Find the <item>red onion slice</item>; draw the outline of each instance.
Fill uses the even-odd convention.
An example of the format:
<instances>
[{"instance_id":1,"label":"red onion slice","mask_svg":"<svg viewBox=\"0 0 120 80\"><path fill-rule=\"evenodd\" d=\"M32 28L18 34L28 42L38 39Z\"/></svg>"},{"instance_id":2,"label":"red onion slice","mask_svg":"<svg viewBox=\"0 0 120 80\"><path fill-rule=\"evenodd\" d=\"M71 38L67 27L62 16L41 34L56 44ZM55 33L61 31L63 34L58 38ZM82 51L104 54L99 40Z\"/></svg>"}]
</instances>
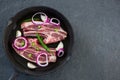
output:
<instances>
[{"instance_id":1,"label":"red onion slice","mask_svg":"<svg viewBox=\"0 0 120 80\"><path fill-rule=\"evenodd\" d=\"M32 21L33 23L38 25L43 24L47 22L48 22L48 17L45 13L41 12L39 12L35 13L32 17ZM36 15L40 15L40 17L42 21L35 21L34 18Z\"/></svg>"},{"instance_id":2,"label":"red onion slice","mask_svg":"<svg viewBox=\"0 0 120 80\"><path fill-rule=\"evenodd\" d=\"M51 24L57 26L61 25L60 24L60 23L59 19L55 18L53 18L49 19L47 15L45 13L41 12L39 12L35 13L32 17L32 23L36 25L47 25ZM40 17L41 21L36 21L34 20L35 16L38 16L36 15L40 15Z\"/></svg>"},{"instance_id":3,"label":"red onion slice","mask_svg":"<svg viewBox=\"0 0 120 80\"><path fill-rule=\"evenodd\" d=\"M26 38L24 37L17 37L14 41L14 43L13 44L16 49L22 50L26 48L28 46L28 42ZM18 46L17 43L19 43L18 40L23 40L24 42L24 46ZM21 42L21 44L22 44L22 43Z\"/></svg>"},{"instance_id":4,"label":"red onion slice","mask_svg":"<svg viewBox=\"0 0 120 80\"><path fill-rule=\"evenodd\" d=\"M44 53L40 53L37 57L37 58L36 62L39 66L44 67L48 66L48 57L47 53L43 52ZM41 63L40 64L39 58L43 55L47 56L46 57L46 62L45 60L46 63L45 64Z\"/></svg>"},{"instance_id":5,"label":"red onion slice","mask_svg":"<svg viewBox=\"0 0 120 80\"><path fill-rule=\"evenodd\" d=\"M61 49L58 50L57 55L58 57L62 57L64 55L64 51L62 47Z\"/></svg>"},{"instance_id":6,"label":"red onion slice","mask_svg":"<svg viewBox=\"0 0 120 80\"><path fill-rule=\"evenodd\" d=\"M60 22L59 19L56 18L52 18L50 19L50 23L59 26L60 25ZM54 20L56 20L54 21ZM55 22L56 21L56 22Z\"/></svg>"}]
</instances>

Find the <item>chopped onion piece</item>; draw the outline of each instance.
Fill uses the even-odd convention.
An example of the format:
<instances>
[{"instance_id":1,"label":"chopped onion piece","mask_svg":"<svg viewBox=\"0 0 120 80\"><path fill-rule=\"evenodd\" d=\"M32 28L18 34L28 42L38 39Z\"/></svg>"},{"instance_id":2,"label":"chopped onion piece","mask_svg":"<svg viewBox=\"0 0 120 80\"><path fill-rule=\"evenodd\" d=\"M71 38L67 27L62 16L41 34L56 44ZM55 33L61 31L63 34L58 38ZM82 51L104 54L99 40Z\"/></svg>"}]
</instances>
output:
<instances>
[{"instance_id":1,"label":"chopped onion piece","mask_svg":"<svg viewBox=\"0 0 120 80\"><path fill-rule=\"evenodd\" d=\"M20 37L22 35L21 31L17 30L16 33L16 37Z\"/></svg>"},{"instance_id":2,"label":"chopped onion piece","mask_svg":"<svg viewBox=\"0 0 120 80\"><path fill-rule=\"evenodd\" d=\"M56 49L58 52L59 49L64 47L62 40L58 45Z\"/></svg>"},{"instance_id":3,"label":"chopped onion piece","mask_svg":"<svg viewBox=\"0 0 120 80\"><path fill-rule=\"evenodd\" d=\"M41 16L40 16L43 22L47 22L47 15L43 13L42 12Z\"/></svg>"},{"instance_id":4,"label":"chopped onion piece","mask_svg":"<svg viewBox=\"0 0 120 80\"><path fill-rule=\"evenodd\" d=\"M37 68L38 67L33 64L29 62L28 61L27 66L28 68L33 69Z\"/></svg>"}]
</instances>

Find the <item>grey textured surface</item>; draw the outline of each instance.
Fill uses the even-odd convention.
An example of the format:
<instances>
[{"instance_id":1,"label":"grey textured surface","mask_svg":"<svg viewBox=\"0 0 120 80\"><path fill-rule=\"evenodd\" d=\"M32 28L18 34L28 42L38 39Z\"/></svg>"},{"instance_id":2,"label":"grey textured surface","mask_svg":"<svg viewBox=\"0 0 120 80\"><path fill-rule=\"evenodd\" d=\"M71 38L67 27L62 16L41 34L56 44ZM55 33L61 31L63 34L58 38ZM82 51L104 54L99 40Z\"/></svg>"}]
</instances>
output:
<instances>
[{"instance_id":1,"label":"grey textured surface","mask_svg":"<svg viewBox=\"0 0 120 80\"><path fill-rule=\"evenodd\" d=\"M120 0L0 0L0 35L1 33L0 41L1 39L0 46L0 79L3 80L8 80L8 79L14 71L8 59L6 58L5 53L3 50L2 44L2 40L4 29L6 26L10 17L14 16L17 12L25 8L32 6L47 6L55 9L65 15L71 24L73 28L75 39L75 41L71 59L60 71L43 76L38 77L34 77L26 75L20 75L18 79L16 80L120 80L120 75L119 77L120 71L120 36L119 38L120 32Z\"/></svg>"}]
</instances>

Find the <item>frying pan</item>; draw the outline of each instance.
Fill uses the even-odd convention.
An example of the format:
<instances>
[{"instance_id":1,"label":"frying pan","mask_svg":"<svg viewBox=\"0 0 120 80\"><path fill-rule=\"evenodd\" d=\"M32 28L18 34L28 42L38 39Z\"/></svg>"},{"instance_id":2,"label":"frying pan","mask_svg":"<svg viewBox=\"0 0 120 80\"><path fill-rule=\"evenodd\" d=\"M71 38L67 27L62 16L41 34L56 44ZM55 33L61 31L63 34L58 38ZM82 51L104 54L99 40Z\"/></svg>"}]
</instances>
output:
<instances>
[{"instance_id":1,"label":"frying pan","mask_svg":"<svg viewBox=\"0 0 120 80\"><path fill-rule=\"evenodd\" d=\"M51 73L49 72L54 72L61 68L61 65L65 64L70 58L72 51L73 42L74 40L72 28L70 24L66 18L60 13L54 9L48 7L42 6L36 6L38 7L33 7L27 8L19 12L13 17L10 20L8 25L5 30L4 35L3 43L5 51L6 51L6 55L7 55L10 61L15 69L15 73L19 73L23 73L35 76L45 75ZM65 53L63 57L59 58L57 58L57 62L53 63L51 63L46 67L42 68L44 67L39 67L35 69L29 69L26 64L28 64L26 63L30 61L28 61L17 54L12 47L12 42L15 38L16 30L20 29L20 25L21 21L23 21L25 19L29 18L34 14L37 12L42 12L46 13L49 17L54 17L60 20L61 24L61 26L68 34L67 33L67 37L64 41L63 39L64 49L64 51ZM16 80L14 79L18 76L15 74L11 77L11 80ZM59 43L56 43L49 46L55 47Z\"/></svg>"}]
</instances>

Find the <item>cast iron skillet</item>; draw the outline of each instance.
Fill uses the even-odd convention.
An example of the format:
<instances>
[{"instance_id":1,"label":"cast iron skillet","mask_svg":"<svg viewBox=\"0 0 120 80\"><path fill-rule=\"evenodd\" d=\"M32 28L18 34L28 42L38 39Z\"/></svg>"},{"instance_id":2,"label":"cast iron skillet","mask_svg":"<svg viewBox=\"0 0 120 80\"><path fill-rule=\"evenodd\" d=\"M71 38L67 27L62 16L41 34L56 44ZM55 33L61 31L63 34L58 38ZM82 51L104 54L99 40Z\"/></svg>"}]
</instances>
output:
<instances>
[{"instance_id":1,"label":"cast iron skillet","mask_svg":"<svg viewBox=\"0 0 120 80\"><path fill-rule=\"evenodd\" d=\"M39 76L40 75L44 74L48 73L47 74L52 71L52 72L56 71L57 68L58 70L58 66L60 71L60 69L59 65L60 66L69 60L70 57L72 52L71 49L72 51L73 41L73 33L70 23L68 21L62 14L55 10L54 9L43 6L38 6L40 7L31 7L23 10L19 12L13 17L11 19L8 25L5 30L3 43L4 45L5 50L7 55L9 59L13 65L16 71L19 72L25 73L27 74ZM15 38L16 30L21 30L20 28L20 24L24 19L31 18L32 15L36 13L37 12L42 12L46 13L49 17L54 17L59 19L61 23L61 27L68 33L67 38L62 42L64 43L65 55L63 57L59 58L58 58L56 63L50 63L47 67L43 68L41 67L34 69L29 69L27 66L27 62L30 62L28 61L17 54L14 50L11 45L13 41ZM59 43L55 43L57 44L48 45L52 47L57 47L55 46Z\"/></svg>"}]
</instances>

